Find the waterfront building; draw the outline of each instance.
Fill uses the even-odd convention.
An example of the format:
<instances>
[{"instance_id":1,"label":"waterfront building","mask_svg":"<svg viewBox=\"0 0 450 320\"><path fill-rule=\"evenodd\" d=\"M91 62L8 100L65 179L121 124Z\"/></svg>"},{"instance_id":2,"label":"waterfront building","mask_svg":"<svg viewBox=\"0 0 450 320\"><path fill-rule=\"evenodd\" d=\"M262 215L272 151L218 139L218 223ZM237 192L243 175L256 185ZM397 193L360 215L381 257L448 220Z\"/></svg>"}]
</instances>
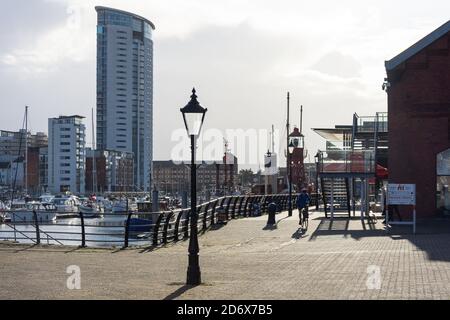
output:
<instances>
[{"instance_id":1,"label":"waterfront building","mask_svg":"<svg viewBox=\"0 0 450 320\"><path fill-rule=\"evenodd\" d=\"M114 150L134 154L134 185L136 190L150 191L152 177L153 139L153 48L152 32L156 28L151 21L132 13L105 7L95 7L98 15L97 36L97 150Z\"/></svg>"},{"instance_id":2,"label":"waterfront building","mask_svg":"<svg viewBox=\"0 0 450 320\"><path fill-rule=\"evenodd\" d=\"M25 180L27 184L27 191L32 194L38 193L40 189L40 174L39 170L40 162L39 154L41 149L47 147L48 143L47 134L40 132L33 134L30 131L25 134L25 130L13 131L0 130L0 165L1 169L0 186L21 190L25 188ZM28 161L24 160L26 155ZM26 165L27 170L24 169ZM26 148L28 152L25 152Z\"/></svg>"},{"instance_id":3,"label":"waterfront building","mask_svg":"<svg viewBox=\"0 0 450 320\"><path fill-rule=\"evenodd\" d=\"M48 181L49 191L53 193L67 192L68 191L78 194L83 194L85 191L85 126L83 122L84 117L76 115L72 116L61 116L58 118L50 118L48 121L49 139L48 150Z\"/></svg>"},{"instance_id":4,"label":"waterfront building","mask_svg":"<svg viewBox=\"0 0 450 320\"><path fill-rule=\"evenodd\" d=\"M86 192L91 193L118 192L130 192L134 190L134 160L133 153L105 150L96 150L94 155L94 151L87 149L86 152L86 175L85 179L86 185ZM93 160L95 157L95 175L93 171Z\"/></svg>"},{"instance_id":5,"label":"waterfront building","mask_svg":"<svg viewBox=\"0 0 450 320\"><path fill-rule=\"evenodd\" d=\"M230 154L221 161L203 161L197 170L197 187L198 191L210 192L212 194L230 194L235 190L238 180L238 166L237 159L234 155ZM154 177L154 183L157 189L166 193L173 194L180 194L184 191L190 191L190 161L185 161L179 164L170 160L166 161L154 161L153 165Z\"/></svg>"},{"instance_id":6,"label":"waterfront building","mask_svg":"<svg viewBox=\"0 0 450 320\"><path fill-rule=\"evenodd\" d=\"M384 85L388 95L389 129L389 183L395 183L416 184L416 209L418 218L434 217L436 213L450 215L450 89L450 21L449 21L394 58L386 62L387 78Z\"/></svg>"}]
</instances>

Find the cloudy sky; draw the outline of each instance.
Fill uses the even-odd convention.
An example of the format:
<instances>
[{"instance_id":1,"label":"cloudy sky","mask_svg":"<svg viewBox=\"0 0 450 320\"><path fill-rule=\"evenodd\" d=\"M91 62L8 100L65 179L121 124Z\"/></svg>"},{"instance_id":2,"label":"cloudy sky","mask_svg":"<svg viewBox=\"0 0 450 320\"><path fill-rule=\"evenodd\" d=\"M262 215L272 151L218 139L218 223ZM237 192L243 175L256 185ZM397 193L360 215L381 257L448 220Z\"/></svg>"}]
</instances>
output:
<instances>
[{"instance_id":1,"label":"cloudy sky","mask_svg":"<svg viewBox=\"0 0 450 320\"><path fill-rule=\"evenodd\" d=\"M96 5L103 5L133 12L149 19L157 26L154 35L154 159L169 159L174 143L170 139L172 132L182 126L179 110L188 101L191 88L195 85L201 103L209 109L204 129L270 129L272 124L284 134L286 110L286 92L291 91L291 114L294 124L298 124L299 106L304 105L304 124L307 147L312 155L325 144L310 128L350 123L354 112L364 116L387 110L386 94L380 89L385 75L384 63L450 19L450 0L419 1L415 0L378 1L368 0L314 1L292 0L267 1L263 0L51 0L0 0L0 129L15 130L21 127L24 105L30 105L30 126L33 131L47 131L47 118L65 114L80 114L86 116L89 124L91 108L95 107ZM92 132L88 129L88 142Z\"/></svg>"}]
</instances>

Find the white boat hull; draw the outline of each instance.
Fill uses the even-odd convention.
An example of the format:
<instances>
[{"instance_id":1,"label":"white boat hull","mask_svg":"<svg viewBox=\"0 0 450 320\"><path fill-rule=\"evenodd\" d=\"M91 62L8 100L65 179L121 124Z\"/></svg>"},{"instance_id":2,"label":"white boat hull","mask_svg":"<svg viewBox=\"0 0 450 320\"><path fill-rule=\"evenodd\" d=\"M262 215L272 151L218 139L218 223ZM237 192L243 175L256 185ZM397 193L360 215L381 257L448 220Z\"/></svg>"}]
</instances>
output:
<instances>
[{"instance_id":1,"label":"white boat hull","mask_svg":"<svg viewBox=\"0 0 450 320\"><path fill-rule=\"evenodd\" d=\"M12 223L35 223L35 220L33 211L19 211L15 212L9 212L8 215L9 218ZM37 218L39 223L49 222L53 222L56 218L57 213L52 211L37 211L36 214L37 214Z\"/></svg>"}]
</instances>

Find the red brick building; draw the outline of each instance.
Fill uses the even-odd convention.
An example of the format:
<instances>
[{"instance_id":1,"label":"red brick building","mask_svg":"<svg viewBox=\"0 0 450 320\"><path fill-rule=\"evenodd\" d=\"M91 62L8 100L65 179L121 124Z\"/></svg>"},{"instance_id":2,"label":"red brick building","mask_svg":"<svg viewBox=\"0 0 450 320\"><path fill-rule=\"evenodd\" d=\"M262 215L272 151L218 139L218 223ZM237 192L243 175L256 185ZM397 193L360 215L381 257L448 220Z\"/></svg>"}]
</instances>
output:
<instances>
[{"instance_id":1,"label":"red brick building","mask_svg":"<svg viewBox=\"0 0 450 320\"><path fill-rule=\"evenodd\" d=\"M389 134L389 183L407 183L416 184L418 217L423 218L433 217L439 212L443 212L443 201L448 204L448 186L450 179L447 168L450 164L448 157L450 146L450 20L414 45L391 60L386 62L387 78L385 84L388 92Z\"/></svg>"}]
</instances>

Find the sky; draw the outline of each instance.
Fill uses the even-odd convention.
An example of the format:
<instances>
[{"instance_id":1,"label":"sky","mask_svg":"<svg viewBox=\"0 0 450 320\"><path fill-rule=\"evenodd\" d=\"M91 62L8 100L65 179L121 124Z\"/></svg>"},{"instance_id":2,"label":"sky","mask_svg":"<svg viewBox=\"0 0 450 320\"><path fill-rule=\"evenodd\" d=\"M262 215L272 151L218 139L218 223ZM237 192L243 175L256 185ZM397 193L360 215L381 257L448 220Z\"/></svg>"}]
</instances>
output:
<instances>
[{"instance_id":1,"label":"sky","mask_svg":"<svg viewBox=\"0 0 450 320\"><path fill-rule=\"evenodd\" d=\"M317 150L324 148L324 140L314 133L310 128L325 128L340 124L351 124L353 113L368 116L387 109L386 94L381 88L385 74L384 61L392 58L449 20L450 0L416 1L355 0L325 1L281 0L277 1L255 0L96 0L0 0L0 130L16 130L21 127L25 104L30 106L29 126L32 131L47 131L47 119L61 115L79 114L87 117L87 141L91 141L91 109L95 108L96 72L96 4L133 12L145 17L155 24L154 43L154 160L171 159L176 142L171 139L175 131L184 127L179 109L188 102L192 87L196 88L200 103L208 109L203 130L218 130L226 135L226 130L240 129L264 132L275 126L278 152L283 154L286 116L286 92L291 94L291 125L299 125L300 104L304 107L303 124L306 146L311 162ZM255 167L261 164L260 158L252 161L241 155L243 166ZM266 141L256 151L261 158L269 146ZM229 147L240 155L232 141Z\"/></svg>"}]
</instances>

